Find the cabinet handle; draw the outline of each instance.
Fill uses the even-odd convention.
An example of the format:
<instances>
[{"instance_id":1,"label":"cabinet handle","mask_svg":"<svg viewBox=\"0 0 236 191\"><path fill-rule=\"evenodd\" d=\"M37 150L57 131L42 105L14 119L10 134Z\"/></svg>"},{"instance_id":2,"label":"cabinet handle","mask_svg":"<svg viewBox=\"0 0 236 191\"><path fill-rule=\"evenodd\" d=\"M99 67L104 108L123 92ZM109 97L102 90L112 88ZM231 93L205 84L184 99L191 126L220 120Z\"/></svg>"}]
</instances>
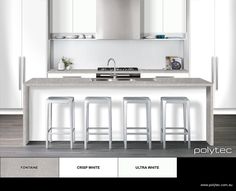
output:
<instances>
[{"instance_id":1,"label":"cabinet handle","mask_svg":"<svg viewBox=\"0 0 236 191\"><path fill-rule=\"evenodd\" d=\"M25 81L25 57L19 57L19 90L21 91L22 90L22 86Z\"/></svg>"},{"instance_id":2,"label":"cabinet handle","mask_svg":"<svg viewBox=\"0 0 236 191\"><path fill-rule=\"evenodd\" d=\"M219 90L219 70L218 59L216 56L216 90Z\"/></svg>"},{"instance_id":3,"label":"cabinet handle","mask_svg":"<svg viewBox=\"0 0 236 191\"><path fill-rule=\"evenodd\" d=\"M19 90L22 90L22 62L21 64L22 59L23 58L19 57L19 77L18 81L19 79L18 83L20 84L18 84Z\"/></svg>"},{"instance_id":4,"label":"cabinet handle","mask_svg":"<svg viewBox=\"0 0 236 191\"><path fill-rule=\"evenodd\" d=\"M212 79L212 83L215 83L215 70L214 57L212 57L211 60L211 73L212 77L211 75Z\"/></svg>"},{"instance_id":5,"label":"cabinet handle","mask_svg":"<svg viewBox=\"0 0 236 191\"><path fill-rule=\"evenodd\" d=\"M26 63L26 58L24 57L22 57L22 85L25 81L25 77Z\"/></svg>"},{"instance_id":6,"label":"cabinet handle","mask_svg":"<svg viewBox=\"0 0 236 191\"><path fill-rule=\"evenodd\" d=\"M215 85L216 90L220 89L219 88L218 79L218 58L216 57L212 57L212 83L216 84Z\"/></svg>"}]
</instances>

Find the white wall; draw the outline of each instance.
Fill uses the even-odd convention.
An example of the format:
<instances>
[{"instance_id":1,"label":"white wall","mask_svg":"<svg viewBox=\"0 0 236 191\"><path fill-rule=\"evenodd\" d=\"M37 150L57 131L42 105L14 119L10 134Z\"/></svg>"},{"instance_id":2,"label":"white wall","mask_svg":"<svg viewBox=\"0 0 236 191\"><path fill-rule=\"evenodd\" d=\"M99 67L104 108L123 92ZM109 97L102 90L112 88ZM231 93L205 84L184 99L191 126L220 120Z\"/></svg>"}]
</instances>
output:
<instances>
[{"instance_id":1,"label":"white wall","mask_svg":"<svg viewBox=\"0 0 236 191\"><path fill-rule=\"evenodd\" d=\"M125 67L132 66L137 67L141 69L160 69L164 68L165 64L165 56L178 56L183 57L184 53L184 41L170 41L130 40L113 40L77 41L59 41L52 41L52 49L51 68L57 68L57 64L60 58L64 56L72 59L74 63L73 69L95 69L99 66L106 66L107 60L111 57L115 58L118 67Z\"/></svg>"}]
</instances>

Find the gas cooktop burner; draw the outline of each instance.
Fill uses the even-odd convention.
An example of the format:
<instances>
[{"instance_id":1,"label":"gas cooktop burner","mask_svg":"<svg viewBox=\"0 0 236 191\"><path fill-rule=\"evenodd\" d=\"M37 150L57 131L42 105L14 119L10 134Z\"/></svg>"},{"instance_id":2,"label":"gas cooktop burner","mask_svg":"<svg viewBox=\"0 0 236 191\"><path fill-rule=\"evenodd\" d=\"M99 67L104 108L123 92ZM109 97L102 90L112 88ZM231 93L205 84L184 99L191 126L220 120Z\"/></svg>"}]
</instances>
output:
<instances>
[{"instance_id":1,"label":"gas cooktop burner","mask_svg":"<svg viewBox=\"0 0 236 191\"><path fill-rule=\"evenodd\" d=\"M138 71L138 68L134 67L119 67L115 69L117 70L115 71ZM98 71L114 71L114 68L112 67L100 67L99 66Z\"/></svg>"}]
</instances>

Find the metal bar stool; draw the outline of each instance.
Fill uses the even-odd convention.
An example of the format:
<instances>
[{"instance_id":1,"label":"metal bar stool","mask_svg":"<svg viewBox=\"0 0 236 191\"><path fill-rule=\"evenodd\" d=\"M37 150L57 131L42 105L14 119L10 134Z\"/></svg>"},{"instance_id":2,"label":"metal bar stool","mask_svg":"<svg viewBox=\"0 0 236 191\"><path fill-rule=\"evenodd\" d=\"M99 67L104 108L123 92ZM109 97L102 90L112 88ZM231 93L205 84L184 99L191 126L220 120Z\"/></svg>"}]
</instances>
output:
<instances>
[{"instance_id":1,"label":"metal bar stool","mask_svg":"<svg viewBox=\"0 0 236 191\"><path fill-rule=\"evenodd\" d=\"M87 149L87 145L89 141L89 135L108 135L109 137L109 149L112 149L112 108L111 97L86 97L85 100L85 122L84 139L84 149ZM90 127L89 124L89 105L92 104L107 104L109 111L108 117L109 121L109 127ZM108 130L108 132L104 133L92 133L88 132L91 130Z\"/></svg>"},{"instance_id":2,"label":"metal bar stool","mask_svg":"<svg viewBox=\"0 0 236 191\"><path fill-rule=\"evenodd\" d=\"M151 139L151 102L150 98L146 97L124 97L123 100L123 124L124 130L123 128L124 138L124 148L127 149L127 136L130 135L146 135L147 137L147 141L149 145L149 149L151 149L152 145L151 144L152 140ZM127 106L129 103L138 104L145 104L146 108L146 117L147 121L146 122L147 126L145 127L127 127ZM145 130L145 132L136 133L128 132L130 130Z\"/></svg>"},{"instance_id":3,"label":"metal bar stool","mask_svg":"<svg viewBox=\"0 0 236 191\"><path fill-rule=\"evenodd\" d=\"M70 146L71 150L73 148L73 144L75 141L75 135L74 116L74 97L48 97L47 102L48 107L47 120L47 126L46 143L46 147L48 150L48 140L51 144L52 140L52 135L70 135ZM69 104L70 108L70 127L52 127L52 115L53 107L52 109L53 104ZM64 131L69 130L69 132L60 132L58 131L63 131L64 129Z\"/></svg>"},{"instance_id":4,"label":"metal bar stool","mask_svg":"<svg viewBox=\"0 0 236 191\"><path fill-rule=\"evenodd\" d=\"M184 135L184 142L186 142L186 136L188 136L188 146L189 150L191 147L191 143L190 124L190 102L188 98L184 97L162 97L161 100L161 142L163 142L163 149L166 149L166 135ZM184 123L184 127L166 127L166 105L169 104L183 104L183 111ZM183 132L166 132L169 130L183 130Z\"/></svg>"}]
</instances>

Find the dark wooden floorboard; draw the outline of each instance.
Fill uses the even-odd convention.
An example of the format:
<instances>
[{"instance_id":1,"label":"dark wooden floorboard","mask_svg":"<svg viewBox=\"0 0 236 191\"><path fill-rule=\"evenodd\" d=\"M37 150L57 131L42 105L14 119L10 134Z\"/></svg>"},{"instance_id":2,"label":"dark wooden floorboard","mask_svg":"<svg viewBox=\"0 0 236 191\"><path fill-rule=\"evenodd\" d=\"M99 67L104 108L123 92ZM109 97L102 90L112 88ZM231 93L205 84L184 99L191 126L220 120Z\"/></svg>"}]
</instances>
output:
<instances>
[{"instance_id":1,"label":"dark wooden floorboard","mask_svg":"<svg viewBox=\"0 0 236 191\"><path fill-rule=\"evenodd\" d=\"M8 157L12 157L16 156L21 157L25 156L40 157L58 157L62 156L67 157L95 157L93 156L102 157L126 157L130 156L157 157L163 156L176 157L186 157L197 156L193 154L193 149L190 150L186 149L186 144L179 142L171 142L167 144L167 150L162 150L162 145L158 142L154 142L152 151L147 149L147 144L138 142L132 142L128 144L129 148L126 152L123 148L123 142L116 142L112 145L114 149L110 151L107 148L109 144L101 142L90 143L87 151L83 150L83 143L75 143L75 150L69 150L69 143L60 143L52 144L52 148L46 151L44 143L33 143L26 147L22 147L23 127L23 119L22 115L15 115L11 116L7 115L0 115L0 156ZM220 147L232 147L234 151L236 148L236 115L217 115L214 117L215 125L215 146ZM203 142L193 142L192 147L193 148L199 147L200 148L209 146ZM235 156L235 152L231 155L225 155L228 156ZM199 156L205 156L203 155L196 155Z\"/></svg>"},{"instance_id":2,"label":"dark wooden floorboard","mask_svg":"<svg viewBox=\"0 0 236 191\"><path fill-rule=\"evenodd\" d=\"M22 140L23 134L23 116L21 115L0 115L0 147L21 147L23 139Z\"/></svg>"}]
</instances>

